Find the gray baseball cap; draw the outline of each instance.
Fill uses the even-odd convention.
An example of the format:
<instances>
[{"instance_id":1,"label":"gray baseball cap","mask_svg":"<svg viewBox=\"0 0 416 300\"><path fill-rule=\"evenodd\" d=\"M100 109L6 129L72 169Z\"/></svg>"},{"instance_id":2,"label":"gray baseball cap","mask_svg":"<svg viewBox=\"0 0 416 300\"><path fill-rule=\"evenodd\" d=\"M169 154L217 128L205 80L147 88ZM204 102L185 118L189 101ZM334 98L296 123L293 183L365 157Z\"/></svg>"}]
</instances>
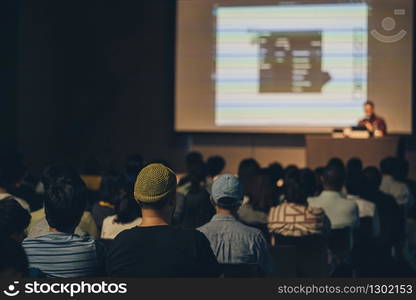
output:
<instances>
[{"instance_id":1,"label":"gray baseball cap","mask_svg":"<svg viewBox=\"0 0 416 300\"><path fill-rule=\"evenodd\" d=\"M211 195L214 202L219 205L223 207L233 207L241 205L243 198L243 192L240 183L239 179L237 177L230 174L224 174L216 179L213 183Z\"/></svg>"}]
</instances>

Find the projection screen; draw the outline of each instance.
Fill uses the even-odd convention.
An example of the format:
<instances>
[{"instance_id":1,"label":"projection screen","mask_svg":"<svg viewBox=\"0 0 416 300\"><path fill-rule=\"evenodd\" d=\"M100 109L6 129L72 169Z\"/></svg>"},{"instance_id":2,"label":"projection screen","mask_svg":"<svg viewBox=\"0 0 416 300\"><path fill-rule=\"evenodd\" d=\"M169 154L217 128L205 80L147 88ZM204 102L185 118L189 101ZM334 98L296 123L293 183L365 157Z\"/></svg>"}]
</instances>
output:
<instances>
[{"instance_id":1,"label":"projection screen","mask_svg":"<svg viewBox=\"0 0 416 300\"><path fill-rule=\"evenodd\" d=\"M325 1L273 1L251 0L242 1L224 0L178 0L177 21L175 127L177 131L199 132L326 133L336 128L355 126L363 116L363 105L368 99L376 103L376 113L386 119L390 133L410 134L412 130L413 4L411 0Z\"/></svg>"}]
</instances>

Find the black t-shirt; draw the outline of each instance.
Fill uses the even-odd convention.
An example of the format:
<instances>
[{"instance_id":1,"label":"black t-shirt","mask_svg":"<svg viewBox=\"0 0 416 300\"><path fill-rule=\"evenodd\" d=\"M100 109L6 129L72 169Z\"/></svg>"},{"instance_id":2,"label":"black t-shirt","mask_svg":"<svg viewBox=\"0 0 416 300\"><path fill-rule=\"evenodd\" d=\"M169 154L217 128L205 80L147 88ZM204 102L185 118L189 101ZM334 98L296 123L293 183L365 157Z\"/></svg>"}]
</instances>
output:
<instances>
[{"instance_id":1,"label":"black t-shirt","mask_svg":"<svg viewBox=\"0 0 416 300\"><path fill-rule=\"evenodd\" d=\"M108 254L107 265L107 270L109 275L115 277L146 277L150 278L161 277L218 277L221 273L220 268L213 253L208 240L202 233L196 230L180 229L165 225L167 226L137 227L121 232L113 242Z\"/></svg>"}]
</instances>

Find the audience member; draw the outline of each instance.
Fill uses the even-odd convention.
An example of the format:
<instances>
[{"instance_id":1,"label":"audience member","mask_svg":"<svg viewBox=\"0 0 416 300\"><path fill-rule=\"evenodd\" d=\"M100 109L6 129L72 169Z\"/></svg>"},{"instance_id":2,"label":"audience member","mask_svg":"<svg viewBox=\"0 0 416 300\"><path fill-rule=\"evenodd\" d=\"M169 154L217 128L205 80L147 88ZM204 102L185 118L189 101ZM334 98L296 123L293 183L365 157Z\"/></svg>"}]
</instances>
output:
<instances>
[{"instance_id":1,"label":"audience member","mask_svg":"<svg viewBox=\"0 0 416 300\"><path fill-rule=\"evenodd\" d=\"M201 153L196 151L192 151L194 152L189 152L186 156L185 160L186 168L186 173L182 175L180 175L178 186L181 186L186 184L190 182L191 180L190 175L189 175L193 170L196 165L197 169L201 164L205 164Z\"/></svg>"},{"instance_id":2,"label":"audience member","mask_svg":"<svg viewBox=\"0 0 416 300\"><path fill-rule=\"evenodd\" d=\"M362 197L374 203L376 206L380 222L380 233L377 239L378 247L379 250L384 251L385 257L391 257L393 247L397 246L404 237L403 221L403 217L401 210L394 197L381 191L380 188L382 180L382 173L375 167L368 167L363 171L365 182Z\"/></svg>"},{"instance_id":3,"label":"audience member","mask_svg":"<svg viewBox=\"0 0 416 300\"><path fill-rule=\"evenodd\" d=\"M403 207L409 207L412 203L412 196L410 191L406 184L397 181L393 176L397 171L398 173L399 163L400 163L398 159L393 157L389 157L382 160L380 164L380 168L383 175L381 184L380 189L382 191L393 196L396 200L397 204Z\"/></svg>"},{"instance_id":4,"label":"audience member","mask_svg":"<svg viewBox=\"0 0 416 300\"><path fill-rule=\"evenodd\" d=\"M25 251L20 243L12 239L4 237L0 237L0 278L7 278L8 280L11 278L23 278L28 276L29 272L29 266L27 257Z\"/></svg>"},{"instance_id":5,"label":"audience member","mask_svg":"<svg viewBox=\"0 0 416 300\"><path fill-rule=\"evenodd\" d=\"M240 221L247 225L256 227L267 233L267 219L270 208L277 202L277 197L270 178L265 169L257 173L248 184L247 195L247 199L238 210L238 217Z\"/></svg>"},{"instance_id":6,"label":"audience member","mask_svg":"<svg viewBox=\"0 0 416 300\"><path fill-rule=\"evenodd\" d=\"M119 178L115 176L104 176L101 182L99 193L99 199L92 207L92 215L95 222L99 230L102 228L103 220L109 216L114 215L115 211L115 206L117 203L123 196L122 186Z\"/></svg>"},{"instance_id":7,"label":"audience member","mask_svg":"<svg viewBox=\"0 0 416 300\"><path fill-rule=\"evenodd\" d=\"M345 168L339 162L333 161L328 164L323 174L323 184L324 190L318 197L310 197L308 200L310 206L315 207L323 208L330 221L332 229L339 229L348 227L355 228L359 226L359 213L357 204L345 198L341 193L345 180Z\"/></svg>"},{"instance_id":8,"label":"audience member","mask_svg":"<svg viewBox=\"0 0 416 300\"><path fill-rule=\"evenodd\" d=\"M299 237L311 235L320 235L324 236L328 234L331 228L330 222L323 209L309 206L307 200L310 195L314 193L307 181L310 180L310 176L309 171L304 170L292 175L285 184L285 192L284 203L272 208L268 217L268 226L270 233L275 235Z\"/></svg>"},{"instance_id":9,"label":"audience member","mask_svg":"<svg viewBox=\"0 0 416 300\"><path fill-rule=\"evenodd\" d=\"M28 211L21 206L14 198L10 197L0 201L0 235L14 240L19 243L23 241L27 234L26 229L30 223L31 216Z\"/></svg>"},{"instance_id":10,"label":"audience member","mask_svg":"<svg viewBox=\"0 0 416 300\"><path fill-rule=\"evenodd\" d=\"M189 173L189 178L190 182L182 186L177 189L178 193L183 195L182 201L183 201L181 209L179 208L177 203L178 212L177 213L177 224L184 228L194 229L207 223L215 213L215 211L209 199L209 193L205 187L206 167L202 162L194 164Z\"/></svg>"},{"instance_id":11,"label":"audience member","mask_svg":"<svg viewBox=\"0 0 416 300\"><path fill-rule=\"evenodd\" d=\"M21 199L9 193L16 187L16 179L17 175L15 175L16 171L15 169L17 168L15 163L10 161L6 161L5 162L6 158L1 158L0 161L0 201L7 198L12 197L25 209L30 212L30 207L28 203L22 199Z\"/></svg>"},{"instance_id":12,"label":"audience member","mask_svg":"<svg viewBox=\"0 0 416 300\"><path fill-rule=\"evenodd\" d=\"M206 162L208 175L213 181L218 175L222 174L221 173L224 169L226 165L226 163L223 157L219 156L212 156L208 158L207 163Z\"/></svg>"},{"instance_id":13,"label":"audience member","mask_svg":"<svg viewBox=\"0 0 416 300\"><path fill-rule=\"evenodd\" d=\"M267 243L263 235L260 230L245 225L239 222L236 218L237 212L242 202L243 196L242 188L238 179L232 175L226 174L221 176L213 183L211 196L216 210L216 214L211 221L198 229L207 237L219 263L222 264L254 264L258 265L262 272L266 274L272 273L274 269L272 259L269 253Z\"/></svg>"},{"instance_id":14,"label":"audience member","mask_svg":"<svg viewBox=\"0 0 416 300\"><path fill-rule=\"evenodd\" d=\"M142 221L140 212L140 208L137 202L133 198L126 194L122 199L118 200L115 206L116 215L109 216L104 219L101 234L101 239L114 239L119 233L123 231L140 225Z\"/></svg>"},{"instance_id":15,"label":"audience member","mask_svg":"<svg viewBox=\"0 0 416 300\"><path fill-rule=\"evenodd\" d=\"M49 232L36 238L28 238L23 241L23 245L28 256L29 264L30 268L37 269L49 277L62 277L66 278L73 277L99 276L104 274L103 269L104 252L100 245L90 238L77 236L74 232L82 217L87 202L85 185L79 177L77 181L70 177L61 176L47 185L45 201L45 210L46 218L49 228Z\"/></svg>"},{"instance_id":16,"label":"audience member","mask_svg":"<svg viewBox=\"0 0 416 300\"><path fill-rule=\"evenodd\" d=\"M42 184L45 190L46 190L58 180L63 177L70 179L72 182L84 185L84 183L75 169L66 164L52 164L54 165L47 166L43 172L42 177ZM32 213L31 223L28 229L28 236L31 238L35 238L48 233L49 226L45 216L45 209L44 208ZM91 213L85 210L79 223L75 230L75 234L82 236L90 236L95 238L98 237L98 230Z\"/></svg>"},{"instance_id":17,"label":"audience member","mask_svg":"<svg viewBox=\"0 0 416 300\"><path fill-rule=\"evenodd\" d=\"M361 196L363 193L365 183L363 174L357 170L357 173L347 179L346 184L346 189L348 194L347 199L351 200L357 204L359 213L360 220L369 218L371 221L371 233L368 234L368 238L374 237L378 236L380 232L380 228L378 212L375 204L372 202L362 198ZM362 227L363 223L359 225Z\"/></svg>"},{"instance_id":18,"label":"audience member","mask_svg":"<svg viewBox=\"0 0 416 300\"><path fill-rule=\"evenodd\" d=\"M260 166L256 160L251 158L249 158L241 161L238 168L238 177L240 181L243 191L244 196L246 196L247 195L249 183L254 175L257 174L260 169Z\"/></svg>"},{"instance_id":19,"label":"audience member","mask_svg":"<svg viewBox=\"0 0 416 300\"><path fill-rule=\"evenodd\" d=\"M109 276L116 277L218 277L221 272L219 266L205 236L196 230L175 228L169 225L175 208L176 184L176 174L168 168L160 164L151 164L142 169L136 180L134 195L142 209L142 223L138 226L121 232L114 240L108 256L107 264Z\"/></svg>"}]
</instances>

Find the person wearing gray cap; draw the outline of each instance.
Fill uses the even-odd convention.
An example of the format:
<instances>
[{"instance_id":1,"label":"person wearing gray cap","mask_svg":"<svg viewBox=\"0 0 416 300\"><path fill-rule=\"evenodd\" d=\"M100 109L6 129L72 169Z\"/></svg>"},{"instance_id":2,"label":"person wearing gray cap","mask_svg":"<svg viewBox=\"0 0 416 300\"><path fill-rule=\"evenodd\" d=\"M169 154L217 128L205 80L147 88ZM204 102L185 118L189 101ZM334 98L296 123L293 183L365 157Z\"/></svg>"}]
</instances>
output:
<instances>
[{"instance_id":1,"label":"person wearing gray cap","mask_svg":"<svg viewBox=\"0 0 416 300\"><path fill-rule=\"evenodd\" d=\"M242 203L243 195L242 189L238 178L229 174L224 174L214 181L212 187L211 200L216 210L216 215L214 215L210 222L198 228L209 240L214 253L216 254L217 260L220 264L257 264L263 274L271 274L274 270L273 260L269 252L267 243L263 235L259 229L253 228L245 225L237 220L237 212Z\"/></svg>"}]
</instances>

